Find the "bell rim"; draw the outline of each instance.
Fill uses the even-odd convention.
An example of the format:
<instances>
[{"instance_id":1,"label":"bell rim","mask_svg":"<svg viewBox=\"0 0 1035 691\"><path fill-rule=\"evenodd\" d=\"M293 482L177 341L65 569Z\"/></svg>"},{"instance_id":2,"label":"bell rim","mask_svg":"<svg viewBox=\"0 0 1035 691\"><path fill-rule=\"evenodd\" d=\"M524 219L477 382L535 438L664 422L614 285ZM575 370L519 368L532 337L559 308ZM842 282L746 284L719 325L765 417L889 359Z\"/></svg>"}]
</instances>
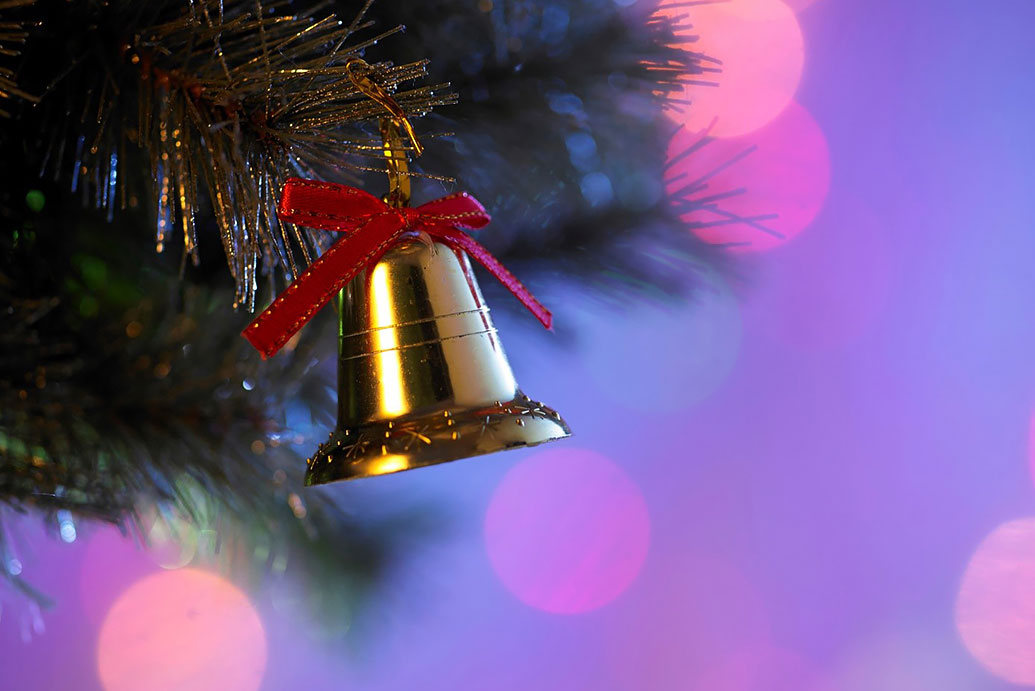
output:
<instances>
[{"instance_id":1,"label":"bell rim","mask_svg":"<svg viewBox=\"0 0 1035 691\"><path fill-rule=\"evenodd\" d=\"M304 484L308 487L397 473L518 448L528 448L570 437L571 429L557 411L518 392L513 400L467 410L442 410L433 414L393 420L369 422L348 430L336 429L308 461Z\"/></svg>"}]
</instances>

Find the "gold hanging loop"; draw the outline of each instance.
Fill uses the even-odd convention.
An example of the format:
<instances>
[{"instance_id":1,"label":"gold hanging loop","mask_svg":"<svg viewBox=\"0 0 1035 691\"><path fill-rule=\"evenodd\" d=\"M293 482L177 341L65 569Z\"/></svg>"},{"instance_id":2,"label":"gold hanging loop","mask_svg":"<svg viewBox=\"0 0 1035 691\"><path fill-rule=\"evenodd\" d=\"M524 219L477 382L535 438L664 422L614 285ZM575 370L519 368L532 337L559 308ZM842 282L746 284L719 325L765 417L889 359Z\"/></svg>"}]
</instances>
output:
<instances>
[{"instance_id":1,"label":"gold hanging loop","mask_svg":"<svg viewBox=\"0 0 1035 691\"><path fill-rule=\"evenodd\" d=\"M351 81L361 92L388 110L392 117L405 132L411 143L415 156L419 157L424 151L405 112L384 87L372 80L369 75L372 70L369 64L359 58L351 58L346 64L346 70Z\"/></svg>"},{"instance_id":2,"label":"gold hanging loop","mask_svg":"<svg viewBox=\"0 0 1035 691\"><path fill-rule=\"evenodd\" d=\"M389 181L389 192L385 198L386 203L398 207L407 206L411 198L407 151L403 145L402 133L408 138L415 156L419 157L424 150L416 135L413 127L405 112L384 87L370 78L371 66L360 58L352 58L346 64L346 70L349 78L359 91L385 108L390 115L380 119L380 130Z\"/></svg>"},{"instance_id":3,"label":"gold hanging loop","mask_svg":"<svg viewBox=\"0 0 1035 691\"><path fill-rule=\"evenodd\" d=\"M409 205L411 194L411 189L407 153L403 147L398 120L390 117L380 119L380 129L383 145L383 151L386 161L386 170L389 181L389 192L384 198L385 202L394 207L401 208Z\"/></svg>"}]
</instances>

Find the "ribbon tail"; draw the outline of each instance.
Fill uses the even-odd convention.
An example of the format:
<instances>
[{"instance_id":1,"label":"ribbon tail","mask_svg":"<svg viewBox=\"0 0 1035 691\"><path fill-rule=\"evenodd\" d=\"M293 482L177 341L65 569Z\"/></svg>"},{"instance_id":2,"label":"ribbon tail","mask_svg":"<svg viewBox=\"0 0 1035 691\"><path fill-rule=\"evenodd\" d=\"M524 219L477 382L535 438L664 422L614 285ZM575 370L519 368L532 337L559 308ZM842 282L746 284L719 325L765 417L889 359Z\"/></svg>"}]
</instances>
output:
<instances>
[{"instance_id":1,"label":"ribbon tail","mask_svg":"<svg viewBox=\"0 0 1035 691\"><path fill-rule=\"evenodd\" d=\"M534 297L530 291L498 260L483 246L467 234L454 228L444 227L435 227L430 233L444 240L449 244L463 250L477 261L503 284L542 324L546 329L552 329L552 313Z\"/></svg>"},{"instance_id":2,"label":"ribbon tail","mask_svg":"<svg viewBox=\"0 0 1035 691\"><path fill-rule=\"evenodd\" d=\"M315 261L273 301L271 305L246 327L242 334L261 354L264 359L274 356L331 298L354 278L357 273L385 252L399 234L402 225L398 216L394 214L377 215L355 232L343 236Z\"/></svg>"}]
</instances>

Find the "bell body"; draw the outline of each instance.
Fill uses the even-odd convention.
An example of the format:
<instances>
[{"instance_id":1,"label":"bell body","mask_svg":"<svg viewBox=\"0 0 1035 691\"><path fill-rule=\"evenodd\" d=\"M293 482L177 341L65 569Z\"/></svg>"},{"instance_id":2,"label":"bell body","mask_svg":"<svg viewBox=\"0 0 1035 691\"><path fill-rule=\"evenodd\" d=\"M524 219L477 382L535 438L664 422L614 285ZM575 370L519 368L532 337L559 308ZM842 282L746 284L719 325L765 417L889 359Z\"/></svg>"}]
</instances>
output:
<instances>
[{"instance_id":1,"label":"bell body","mask_svg":"<svg viewBox=\"0 0 1035 691\"><path fill-rule=\"evenodd\" d=\"M530 446L569 436L571 431L557 412L525 396L517 385L465 253L416 235L390 249L380 260L360 273L339 295L339 404L337 428L308 462L307 485L385 474L512 448Z\"/></svg>"}]
</instances>

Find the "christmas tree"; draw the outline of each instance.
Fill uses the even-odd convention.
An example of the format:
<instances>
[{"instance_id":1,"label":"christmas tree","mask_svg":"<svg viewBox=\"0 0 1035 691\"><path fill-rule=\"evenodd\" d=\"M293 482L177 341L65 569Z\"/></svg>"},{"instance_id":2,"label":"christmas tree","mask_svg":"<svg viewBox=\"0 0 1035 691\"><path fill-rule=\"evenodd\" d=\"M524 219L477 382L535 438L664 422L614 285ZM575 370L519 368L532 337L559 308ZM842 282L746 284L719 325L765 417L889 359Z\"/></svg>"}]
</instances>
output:
<instances>
[{"instance_id":1,"label":"christmas tree","mask_svg":"<svg viewBox=\"0 0 1035 691\"><path fill-rule=\"evenodd\" d=\"M419 125L428 152L414 168L418 197L465 188L483 201L496 219L484 243L517 274L533 284L567 280L627 298L678 294L692 286L692 268L716 262L717 254L695 241L678 214L710 201L687 195L673 206L659 180L671 127L660 117L684 84L715 68L714 63L673 40L680 21L621 8L609 0L383 3L318 2L269 0L108 0L14 0L0 3L3 176L0 197L0 506L41 513L50 524L102 519L146 536L155 521L214 526L227 541L222 560L251 565L259 576L275 561L360 585L389 563L398 523L371 526L316 489L300 494L303 455L312 442L300 428L330 426L329 341L316 335L330 326L325 316L275 359L263 363L239 334L251 318L332 243L332 234L277 220L276 199L289 176L323 179L381 189L384 161L376 124L381 110L347 78L348 61L362 57L369 73ZM33 595L30 574L7 573L7 580ZM0 524L0 565L11 547Z\"/></svg>"}]
</instances>

